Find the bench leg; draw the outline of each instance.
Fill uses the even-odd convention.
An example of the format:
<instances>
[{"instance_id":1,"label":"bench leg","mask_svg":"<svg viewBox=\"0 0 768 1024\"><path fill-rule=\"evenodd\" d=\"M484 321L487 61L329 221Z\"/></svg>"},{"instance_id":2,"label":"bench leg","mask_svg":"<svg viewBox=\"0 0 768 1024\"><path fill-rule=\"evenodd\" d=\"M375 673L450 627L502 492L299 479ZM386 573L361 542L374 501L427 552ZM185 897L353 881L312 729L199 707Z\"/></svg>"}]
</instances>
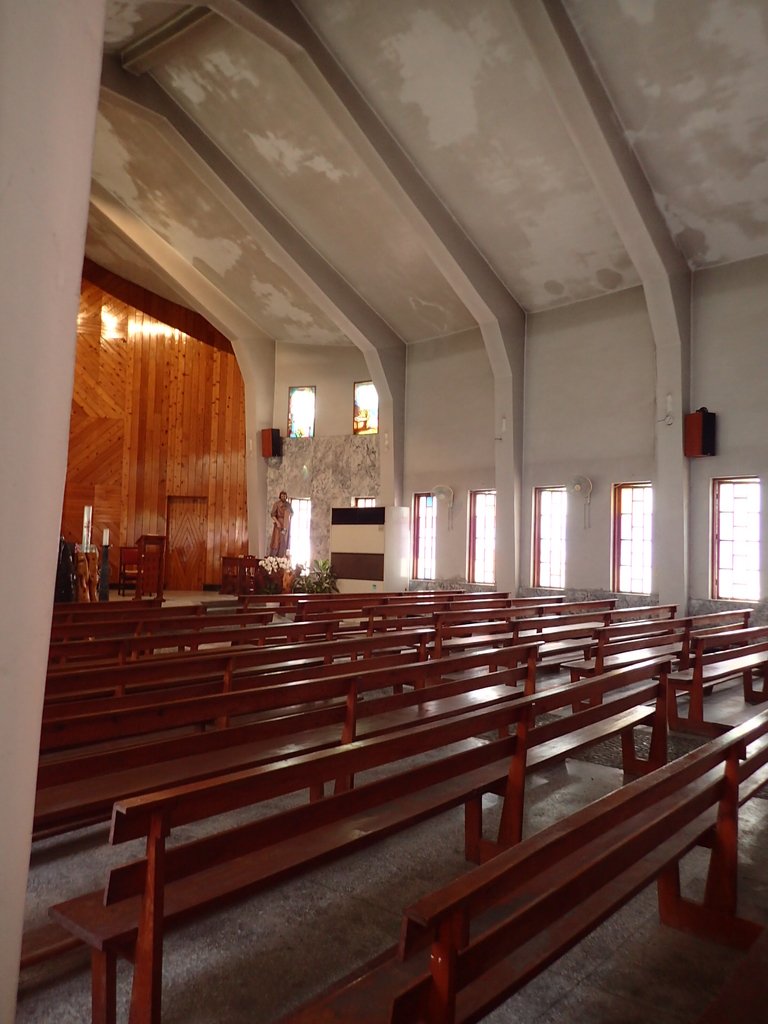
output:
<instances>
[{"instance_id":1,"label":"bench leg","mask_svg":"<svg viewBox=\"0 0 768 1024\"><path fill-rule=\"evenodd\" d=\"M116 957L113 952L94 949L91 954L92 968L92 1024L116 1024L117 1019L116 1006Z\"/></svg>"},{"instance_id":2,"label":"bench leg","mask_svg":"<svg viewBox=\"0 0 768 1024\"><path fill-rule=\"evenodd\" d=\"M743 685L745 702L752 704L756 704L764 702L768 700L768 668L764 667L759 670L760 680L760 684L759 688L755 687L754 682L753 670L748 670L743 673Z\"/></svg>"}]
</instances>

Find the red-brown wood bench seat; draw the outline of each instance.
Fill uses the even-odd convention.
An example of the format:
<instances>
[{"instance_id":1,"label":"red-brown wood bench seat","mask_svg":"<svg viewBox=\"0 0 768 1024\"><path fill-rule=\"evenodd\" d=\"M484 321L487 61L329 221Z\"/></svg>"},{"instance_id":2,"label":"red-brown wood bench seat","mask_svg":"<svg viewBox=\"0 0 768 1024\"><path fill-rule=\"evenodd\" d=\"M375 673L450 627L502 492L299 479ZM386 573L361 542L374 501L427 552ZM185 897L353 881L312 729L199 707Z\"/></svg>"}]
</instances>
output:
<instances>
[{"instance_id":1,"label":"red-brown wood bench seat","mask_svg":"<svg viewBox=\"0 0 768 1024\"><path fill-rule=\"evenodd\" d=\"M739 917L737 901L737 809L768 781L768 713L764 713L693 752L596 801L413 904L405 912L399 946L330 991L283 1018L282 1024L357 1024L447 1024L480 1020L541 972L649 884L657 882L661 922L708 938L742 947L765 942L763 926ZM711 848L705 897L697 902L681 893L679 868L681 859L696 846ZM707 1024L762 1019L764 1007L752 994L753 1017L731 1016L729 1000L721 1001L718 1014L706 1016ZM582 1006L582 1017L589 1019L589 1006ZM765 951L755 962L765 964ZM731 991L737 1005L740 993Z\"/></svg>"},{"instance_id":2,"label":"red-brown wood bench seat","mask_svg":"<svg viewBox=\"0 0 768 1024\"><path fill-rule=\"evenodd\" d=\"M755 704L768 700L768 625L727 631L706 632L692 636L690 666L672 673L669 680L669 716L671 726L676 729L711 735L722 731L723 725L706 721L704 713L704 694L717 683L741 676L745 703ZM687 694L688 698L687 715L680 714L677 693ZM754 685L754 676L760 677L762 681L759 688Z\"/></svg>"},{"instance_id":3,"label":"red-brown wood bench seat","mask_svg":"<svg viewBox=\"0 0 768 1024\"><path fill-rule=\"evenodd\" d=\"M209 910L318 863L454 807L466 806L466 852L470 859L483 860L521 839L525 770L557 761L609 735L621 735L627 771L643 772L661 763L666 757L665 684L647 678L665 669L664 662L629 669L436 722L358 741L344 748L312 753L227 776L119 802L113 812L111 840L114 844L141 837L146 839L147 858L112 869L105 890L79 896L51 908L53 918L92 948L93 1020L99 1024L114 1021L116 957L127 956L134 960L131 1022L159 1023L163 931L175 922ZM335 783L334 793L269 816L169 848L165 842L176 827L292 792L308 791L319 797L322 783ZM499 832L494 841L483 838L482 794L497 791L505 798ZM650 760L641 761L635 756L631 738L637 723L653 726ZM386 768L388 774L355 787L354 776L373 767ZM562 716L537 726L537 716L558 710ZM411 759L427 752L431 758L417 766Z\"/></svg>"}]
</instances>

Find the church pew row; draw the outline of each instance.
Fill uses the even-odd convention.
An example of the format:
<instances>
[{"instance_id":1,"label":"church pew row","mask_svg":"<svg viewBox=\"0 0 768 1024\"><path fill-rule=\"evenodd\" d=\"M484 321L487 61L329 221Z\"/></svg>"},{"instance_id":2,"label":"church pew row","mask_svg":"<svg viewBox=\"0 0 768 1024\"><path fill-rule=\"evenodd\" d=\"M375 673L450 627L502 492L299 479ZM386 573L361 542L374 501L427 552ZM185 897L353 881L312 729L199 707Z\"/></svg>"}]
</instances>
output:
<instances>
[{"instance_id":1,"label":"church pew row","mask_svg":"<svg viewBox=\"0 0 768 1024\"><path fill-rule=\"evenodd\" d=\"M690 654L691 638L695 631L703 630L743 628L748 625L752 609L747 608L715 612L644 623L611 624L596 631L594 650L589 658L568 663L572 681L638 660L667 653L676 656L682 669L687 667Z\"/></svg>"},{"instance_id":2,"label":"church pew row","mask_svg":"<svg viewBox=\"0 0 768 1024\"><path fill-rule=\"evenodd\" d=\"M344 661L364 660L378 657L382 654L406 651L425 661L433 633L431 629L418 628L397 633L387 633L371 636L361 635L299 643L273 644L244 649L235 647L193 653L168 655L162 654L123 664L50 668L46 680L45 702L49 704L63 700L110 694L120 695L143 688L174 687L187 682L220 679L223 690L231 689L234 675L239 671L259 669L263 671L292 666L299 668Z\"/></svg>"},{"instance_id":3,"label":"church pew row","mask_svg":"<svg viewBox=\"0 0 768 1024\"><path fill-rule=\"evenodd\" d=\"M194 653L205 645L234 646L239 645L260 646L281 642L307 642L352 636L355 631L341 628L339 619L307 622L271 622L271 613L266 612L251 618L254 613L245 613L248 617L241 622L210 621L206 618L201 625L188 625L175 619L175 627L172 631L158 626L130 635L116 634L51 643L49 651L49 667L80 664L120 664L165 652Z\"/></svg>"},{"instance_id":4,"label":"church pew row","mask_svg":"<svg viewBox=\"0 0 768 1024\"><path fill-rule=\"evenodd\" d=\"M741 676L745 703L756 704L768 700L768 626L755 626L740 629L693 634L689 662L669 675L669 721L675 729L707 735L718 735L724 726L705 720L704 696L717 683ZM682 715L678 706L677 693L688 694L687 714ZM754 684L755 674L762 679L759 689Z\"/></svg>"},{"instance_id":5,"label":"church pew row","mask_svg":"<svg viewBox=\"0 0 768 1024\"><path fill-rule=\"evenodd\" d=\"M243 767L306 750L334 745L431 717L455 714L484 702L506 699L508 687L517 686L521 696L535 692L535 645L529 644L481 654L329 676L321 679L271 683L235 693L172 700L116 711L73 715L43 723L34 828L36 837L108 818L112 803L118 798Z\"/></svg>"},{"instance_id":6,"label":"church pew row","mask_svg":"<svg viewBox=\"0 0 768 1024\"><path fill-rule=\"evenodd\" d=\"M97 638L62 640L50 643L49 664L94 661L123 663L173 648L179 653L186 651L194 652L203 644L242 644L260 645L276 638L315 639L331 639L333 635L345 636L366 630L370 636L381 631L420 627L434 628L434 607L443 608L444 604L434 605L425 602L419 605L394 605L388 608L376 607L375 616L360 624L347 622L342 628L338 613L331 631L329 618L312 615L291 623L268 623L273 613L246 611L234 616L224 615L197 616L175 622L173 631L171 619L156 620L149 627L145 623L131 635L102 635ZM466 611L454 613L461 619L479 614L471 605L465 604Z\"/></svg>"},{"instance_id":7,"label":"church pew row","mask_svg":"<svg viewBox=\"0 0 768 1024\"><path fill-rule=\"evenodd\" d=\"M485 618L485 626L475 622L463 622L452 613L436 616L436 631L435 653L439 655L444 650L461 650L467 636L475 636L475 644L484 630L487 635L487 643L499 642L498 634L506 631L502 623L508 622L508 629L515 642L520 638L539 635L544 642L540 648L541 664L561 665L578 653L588 654L592 647L596 629L617 623L657 622L668 619L676 610L675 605L651 606L618 609L611 607L605 608L602 601L590 602L563 603L560 607L539 608L536 615L530 618L513 616L494 619L490 616Z\"/></svg>"},{"instance_id":8,"label":"church pew row","mask_svg":"<svg viewBox=\"0 0 768 1024\"><path fill-rule=\"evenodd\" d=\"M93 638L106 638L139 635L188 629L205 629L238 625L270 623L273 618L273 611L268 608L257 610L246 610L235 608L208 612L204 614L172 614L173 609L168 609L164 615L113 618L108 616L100 618L83 618L73 622L53 623L51 629L51 643L64 643Z\"/></svg>"},{"instance_id":9,"label":"church pew row","mask_svg":"<svg viewBox=\"0 0 768 1024\"><path fill-rule=\"evenodd\" d=\"M764 931L762 926L737 916L738 810L768 779L768 713L763 713L693 752L600 799L420 900L405 911L399 945L368 969L284 1018L281 1024L349 1024L362 1020L375 1024L443 1024L481 1019L530 981L649 884L657 883L660 919L664 924L739 947L749 947ZM680 869L681 859L697 845L711 849L704 898L698 902L681 894ZM753 990L751 1005L757 1020L764 1011L765 985L761 997ZM734 1020L727 1000L710 1021Z\"/></svg>"},{"instance_id":10,"label":"church pew row","mask_svg":"<svg viewBox=\"0 0 768 1024\"><path fill-rule=\"evenodd\" d=\"M665 672L669 662L657 661L530 696L512 699L492 707L358 741L343 748L300 755L270 765L118 802L114 807L110 840L115 844L144 837L147 857L112 869L105 890L85 894L50 908L53 919L92 948L93 1022L101 1024L115 1020L116 958L126 956L134 962L130 1021L160 1024L163 932L177 922L243 896L456 806L465 806L465 843L467 859L481 861L520 841L524 806L524 781L527 769L551 764L610 736L621 735L625 771L637 775L663 763L666 757ZM186 843L166 845L175 828L285 795L309 790L314 800ZM483 836L482 796L492 791L505 799L498 834L493 841ZM653 728L649 758L640 760L633 749L633 729L641 723ZM372 769L387 769L381 777L356 785L355 776ZM537 717L556 714L555 720L537 725ZM418 765L411 760L418 755L431 755Z\"/></svg>"},{"instance_id":11,"label":"church pew row","mask_svg":"<svg viewBox=\"0 0 768 1024\"><path fill-rule=\"evenodd\" d=\"M206 614L207 603L201 602L192 602L188 604L170 606L155 598L125 601L54 603L51 620L55 623L75 622L85 618L121 618L150 617L154 615L166 615L172 608L174 614L188 614L193 615Z\"/></svg>"}]
</instances>

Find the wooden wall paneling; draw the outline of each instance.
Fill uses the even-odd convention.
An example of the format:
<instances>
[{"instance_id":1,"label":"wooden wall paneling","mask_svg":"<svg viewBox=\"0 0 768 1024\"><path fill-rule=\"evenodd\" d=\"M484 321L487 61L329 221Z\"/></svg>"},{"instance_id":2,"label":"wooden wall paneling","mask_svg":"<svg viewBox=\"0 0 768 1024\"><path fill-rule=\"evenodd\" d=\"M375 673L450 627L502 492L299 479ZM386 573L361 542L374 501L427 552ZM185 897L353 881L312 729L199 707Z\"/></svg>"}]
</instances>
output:
<instances>
[{"instance_id":1,"label":"wooden wall paneling","mask_svg":"<svg viewBox=\"0 0 768 1024\"><path fill-rule=\"evenodd\" d=\"M168 439L167 452L168 465L167 474L167 495L178 494L180 453L179 446L180 435L177 426L182 410L181 404L183 363L181 357L181 341L173 338L172 343L173 357L170 362L169 377Z\"/></svg>"},{"instance_id":2,"label":"wooden wall paneling","mask_svg":"<svg viewBox=\"0 0 768 1024\"><path fill-rule=\"evenodd\" d=\"M221 524L220 515L221 501L216 489L221 478L220 469L220 458L219 454L222 450L223 442L220 426L220 413L224 371L227 363L226 357L217 351L214 365L215 370L211 393L210 412L211 433L210 438L211 465L212 469L207 484L209 503L207 549L209 553L208 577L210 581L216 580L221 571L215 555L217 538L220 534Z\"/></svg>"},{"instance_id":3,"label":"wooden wall paneling","mask_svg":"<svg viewBox=\"0 0 768 1024\"><path fill-rule=\"evenodd\" d=\"M139 423L136 380L140 354L136 346L132 342L128 344L125 396L123 469L122 482L121 545L128 546L135 545L138 538L135 530L136 508L136 499L134 477L138 446L138 429Z\"/></svg>"},{"instance_id":4,"label":"wooden wall paneling","mask_svg":"<svg viewBox=\"0 0 768 1024\"><path fill-rule=\"evenodd\" d=\"M73 542L81 539L83 505L94 505L94 541L100 545L103 528L109 527L115 577L120 545L133 543L144 533L167 533L168 499L173 496L206 497L209 513L205 533L205 583L219 583L222 554L247 552L244 388L233 353L156 330L150 316L135 311L86 282L83 287L81 312L78 319L78 358L70 428L70 455L62 515L62 531ZM102 308L114 319L120 339L102 337ZM128 317L134 322L129 335Z\"/></svg>"},{"instance_id":5,"label":"wooden wall paneling","mask_svg":"<svg viewBox=\"0 0 768 1024\"><path fill-rule=\"evenodd\" d=\"M246 439L246 391L244 382L239 372L238 377L238 429L241 445L237 461L238 469L238 486L236 520L236 540L238 553L243 555L248 554L248 482L247 473L248 443Z\"/></svg>"},{"instance_id":6,"label":"wooden wall paneling","mask_svg":"<svg viewBox=\"0 0 768 1024\"><path fill-rule=\"evenodd\" d=\"M232 478L231 468L232 466L236 425L232 420L233 404L232 398L234 389L234 360L228 359L226 367L226 379L225 398L223 415L224 419L225 444L224 449L228 455L223 466L221 522L217 533L220 549L221 537L225 531L229 532L231 518Z\"/></svg>"}]
</instances>

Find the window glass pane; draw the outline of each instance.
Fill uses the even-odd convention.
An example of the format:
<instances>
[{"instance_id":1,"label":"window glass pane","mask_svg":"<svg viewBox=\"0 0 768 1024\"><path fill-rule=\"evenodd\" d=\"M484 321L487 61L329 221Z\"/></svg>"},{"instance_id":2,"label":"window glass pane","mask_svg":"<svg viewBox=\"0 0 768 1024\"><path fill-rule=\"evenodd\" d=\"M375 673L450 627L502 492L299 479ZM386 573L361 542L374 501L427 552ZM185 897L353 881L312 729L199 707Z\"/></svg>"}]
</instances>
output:
<instances>
[{"instance_id":1,"label":"window glass pane","mask_svg":"<svg viewBox=\"0 0 768 1024\"><path fill-rule=\"evenodd\" d=\"M311 562L310 528L311 524L311 499L290 497L292 509L290 536L290 557L293 564L301 564L307 569Z\"/></svg>"},{"instance_id":2,"label":"window glass pane","mask_svg":"<svg viewBox=\"0 0 768 1024\"><path fill-rule=\"evenodd\" d=\"M378 432L378 420L379 404L378 395L375 387L371 381L354 383L354 392L353 434L373 434Z\"/></svg>"},{"instance_id":3,"label":"window glass pane","mask_svg":"<svg viewBox=\"0 0 768 1024\"><path fill-rule=\"evenodd\" d=\"M620 592L649 593L652 588L652 486L646 483L614 485L614 589Z\"/></svg>"},{"instance_id":4,"label":"window glass pane","mask_svg":"<svg viewBox=\"0 0 768 1024\"><path fill-rule=\"evenodd\" d=\"M713 578L713 597L724 599L758 600L760 595L760 482L755 478L713 481L713 525L715 532Z\"/></svg>"},{"instance_id":5,"label":"window glass pane","mask_svg":"<svg viewBox=\"0 0 768 1024\"><path fill-rule=\"evenodd\" d=\"M540 488L535 493L536 504L538 511L535 522L534 548L537 554L537 562L534 566L534 584L542 587L563 588L565 583L566 531L567 496L564 488Z\"/></svg>"},{"instance_id":6,"label":"window glass pane","mask_svg":"<svg viewBox=\"0 0 768 1024\"><path fill-rule=\"evenodd\" d=\"M305 438L314 436L315 418L315 387L289 387L289 404L288 437L293 438Z\"/></svg>"},{"instance_id":7,"label":"window glass pane","mask_svg":"<svg viewBox=\"0 0 768 1024\"><path fill-rule=\"evenodd\" d=\"M436 530L436 504L431 494L415 494L414 499L413 532L413 577L417 579L435 579Z\"/></svg>"},{"instance_id":8,"label":"window glass pane","mask_svg":"<svg viewBox=\"0 0 768 1024\"><path fill-rule=\"evenodd\" d=\"M486 491L470 492L470 554L469 581L477 583L495 583L496 498L495 492Z\"/></svg>"}]
</instances>

